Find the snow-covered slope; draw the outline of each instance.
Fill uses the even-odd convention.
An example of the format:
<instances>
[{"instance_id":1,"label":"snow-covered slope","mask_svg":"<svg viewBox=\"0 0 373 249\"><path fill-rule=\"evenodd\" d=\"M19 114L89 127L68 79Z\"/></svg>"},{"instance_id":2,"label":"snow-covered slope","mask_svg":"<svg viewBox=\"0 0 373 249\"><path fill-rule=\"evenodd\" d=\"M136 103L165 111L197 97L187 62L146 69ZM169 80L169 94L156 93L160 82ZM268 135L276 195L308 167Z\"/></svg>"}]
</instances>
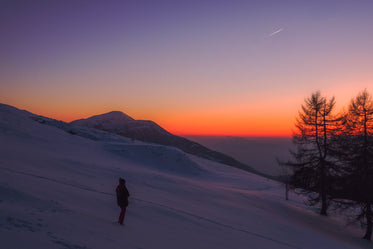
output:
<instances>
[{"instance_id":1,"label":"snow-covered slope","mask_svg":"<svg viewBox=\"0 0 373 249\"><path fill-rule=\"evenodd\" d=\"M255 171L250 167L225 154L215 151L182 137L174 135L164 129L153 121L143 120L136 120L121 112L117 111L113 111L105 114L98 115L85 119L81 119L71 122L74 126L92 128L98 129L141 141L176 147L187 153L226 164L253 172Z\"/></svg>"},{"instance_id":2,"label":"snow-covered slope","mask_svg":"<svg viewBox=\"0 0 373 249\"><path fill-rule=\"evenodd\" d=\"M133 137L138 139L145 138L149 136L172 135L152 121L148 121L140 120L136 120L123 113L119 111L113 111L108 113L107 113L90 117L91 118L76 120L70 123L79 126L89 127L122 134L129 137Z\"/></svg>"},{"instance_id":3,"label":"snow-covered slope","mask_svg":"<svg viewBox=\"0 0 373 249\"><path fill-rule=\"evenodd\" d=\"M292 196L292 201L283 201L283 189L279 184L238 169L192 156L173 148L143 143L83 128L63 127L56 122L0 104L0 248L13 249L67 248L72 249L99 248L137 249L194 248L210 249L269 248L370 248L371 244L360 239L361 230L354 227L346 228L340 220L318 216L315 212L304 207L300 197ZM131 196L124 227L116 223L119 213L114 194L119 176L126 178Z\"/></svg>"}]
</instances>

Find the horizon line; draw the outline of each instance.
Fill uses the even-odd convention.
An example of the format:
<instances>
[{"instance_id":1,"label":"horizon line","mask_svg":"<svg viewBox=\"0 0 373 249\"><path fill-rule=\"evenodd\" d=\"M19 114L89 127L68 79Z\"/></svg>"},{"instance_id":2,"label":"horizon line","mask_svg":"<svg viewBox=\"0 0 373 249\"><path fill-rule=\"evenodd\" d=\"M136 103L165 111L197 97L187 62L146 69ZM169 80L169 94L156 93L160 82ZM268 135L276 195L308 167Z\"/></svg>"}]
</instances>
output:
<instances>
[{"instance_id":1,"label":"horizon line","mask_svg":"<svg viewBox=\"0 0 373 249\"><path fill-rule=\"evenodd\" d=\"M199 134L194 134L190 133L186 134L180 133L171 133L175 135L185 137L183 136L198 137L243 137L248 138L246 137L255 138L290 138L293 136L290 134L247 134Z\"/></svg>"}]
</instances>

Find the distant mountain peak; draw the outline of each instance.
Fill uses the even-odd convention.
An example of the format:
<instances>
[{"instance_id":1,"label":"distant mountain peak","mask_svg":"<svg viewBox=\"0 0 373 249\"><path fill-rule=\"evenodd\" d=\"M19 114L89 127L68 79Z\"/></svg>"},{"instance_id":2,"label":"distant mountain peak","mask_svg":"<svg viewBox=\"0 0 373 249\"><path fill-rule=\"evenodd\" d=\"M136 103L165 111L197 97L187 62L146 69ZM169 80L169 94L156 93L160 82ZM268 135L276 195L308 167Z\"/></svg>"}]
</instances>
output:
<instances>
[{"instance_id":1,"label":"distant mountain peak","mask_svg":"<svg viewBox=\"0 0 373 249\"><path fill-rule=\"evenodd\" d=\"M74 125L98 129L117 134L126 137L147 142L176 147L188 153L198 156L230 165L253 172L252 168L249 167L224 154L211 150L197 143L182 137L177 136L170 133L154 122L147 120L135 120L120 111L113 111L111 112L94 116L87 119L76 120L70 123Z\"/></svg>"},{"instance_id":2,"label":"distant mountain peak","mask_svg":"<svg viewBox=\"0 0 373 249\"><path fill-rule=\"evenodd\" d=\"M109 119L119 121L123 120L124 121L134 121L134 119L126 114L120 111L113 111L99 115L93 116L87 119L95 120L94 119L102 120L107 119Z\"/></svg>"},{"instance_id":3,"label":"distant mountain peak","mask_svg":"<svg viewBox=\"0 0 373 249\"><path fill-rule=\"evenodd\" d=\"M119 115L117 116L122 115L127 115L120 111L112 111L104 114L101 115Z\"/></svg>"},{"instance_id":4,"label":"distant mountain peak","mask_svg":"<svg viewBox=\"0 0 373 249\"><path fill-rule=\"evenodd\" d=\"M135 121L133 118L120 111L112 111L110 112L93 116L86 119L82 119L71 122L74 123L86 126L94 126L98 124L114 124L118 125L127 123Z\"/></svg>"}]
</instances>

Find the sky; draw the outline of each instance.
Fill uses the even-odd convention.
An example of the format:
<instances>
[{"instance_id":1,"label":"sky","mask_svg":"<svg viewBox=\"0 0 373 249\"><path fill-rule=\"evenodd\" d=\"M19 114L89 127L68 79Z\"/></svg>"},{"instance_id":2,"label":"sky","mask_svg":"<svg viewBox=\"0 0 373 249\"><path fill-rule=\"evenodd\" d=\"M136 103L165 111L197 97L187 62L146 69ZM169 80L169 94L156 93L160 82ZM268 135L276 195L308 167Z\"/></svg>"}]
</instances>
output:
<instances>
[{"instance_id":1,"label":"sky","mask_svg":"<svg viewBox=\"0 0 373 249\"><path fill-rule=\"evenodd\" d=\"M335 96L338 108L346 106L350 100L365 88L372 93L373 89L373 0L316 0L312 1L294 0L223 1L219 0L158 0L101 1L91 0L44 0L0 0L0 102L41 115L69 122L74 120L115 110L121 111L136 119L153 120L172 133L186 135L289 136L294 126L294 119L304 99L317 90L327 97Z\"/></svg>"}]
</instances>

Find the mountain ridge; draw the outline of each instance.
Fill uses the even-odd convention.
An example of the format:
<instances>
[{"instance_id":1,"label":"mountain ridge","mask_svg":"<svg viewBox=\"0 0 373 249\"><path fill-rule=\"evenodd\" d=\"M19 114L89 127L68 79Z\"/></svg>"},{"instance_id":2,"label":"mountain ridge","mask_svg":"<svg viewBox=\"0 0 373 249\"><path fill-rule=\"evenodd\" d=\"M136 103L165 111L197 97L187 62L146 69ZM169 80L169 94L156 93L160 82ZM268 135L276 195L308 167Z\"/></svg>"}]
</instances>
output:
<instances>
[{"instance_id":1,"label":"mountain ridge","mask_svg":"<svg viewBox=\"0 0 373 249\"><path fill-rule=\"evenodd\" d=\"M85 119L81 119L70 122L70 124L89 128L93 128L116 134L133 139L139 140L144 142L148 142L175 147L187 153L192 154L207 159L219 162L251 172L262 175L261 173L242 163L230 156L210 149L198 143L183 137L172 134L153 121L147 120L136 120L124 113L119 111L114 111L106 113L92 116Z\"/></svg>"},{"instance_id":2,"label":"mountain ridge","mask_svg":"<svg viewBox=\"0 0 373 249\"><path fill-rule=\"evenodd\" d=\"M174 147L186 153L194 155L202 158L221 163L247 171L259 175L266 177L270 177L237 160L230 156L210 149L196 142L192 141L180 136L174 135L157 124L153 121L147 120L136 120L121 111L113 111L102 114L92 116L85 119L79 119L68 123L28 112L27 110L22 110L10 105L0 103L3 109L8 109L9 111L18 110L33 120L45 125L53 126L73 135L84 137L93 140L99 140L103 138L116 140L115 136L124 137L135 140ZM84 129L89 127L91 130ZM105 133L106 131L107 135L100 133Z\"/></svg>"}]
</instances>

